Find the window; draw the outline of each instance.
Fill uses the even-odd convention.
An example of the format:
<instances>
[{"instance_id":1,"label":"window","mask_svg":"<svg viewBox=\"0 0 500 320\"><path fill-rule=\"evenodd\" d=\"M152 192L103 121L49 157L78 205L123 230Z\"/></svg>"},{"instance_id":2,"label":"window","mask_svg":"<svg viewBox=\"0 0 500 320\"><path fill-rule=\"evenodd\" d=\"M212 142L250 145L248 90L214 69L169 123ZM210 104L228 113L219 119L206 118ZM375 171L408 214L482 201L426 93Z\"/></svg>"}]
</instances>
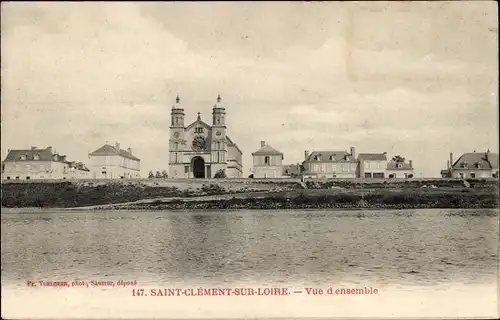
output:
<instances>
[{"instance_id":1,"label":"window","mask_svg":"<svg viewBox=\"0 0 500 320\"><path fill-rule=\"evenodd\" d=\"M266 165L270 165L270 157L269 156L265 156L264 161L264 162Z\"/></svg>"},{"instance_id":2,"label":"window","mask_svg":"<svg viewBox=\"0 0 500 320\"><path fill-rule=\"evenodd\" d=\"M396 166L398 168L402 168L402 164L401 163L397 163Z\"/></svg>"},{"instance_id":3,"label":"window","mask_svg":"<svg viewBox=\"0 0 500 320\"><path fill-rule=\"evenodd\" d=\"M332 167L332 172L335 172L336 170L336 164L332 164L331 169Z\"/></svg>"},{"instance_id":4,"label":"window","mask_svg":"<svg viewBox=\"0 0 500 320\"><path fill-rule=\"evenodd\" d=\"M370 162L366 162L365 164L365 168L370 169Z\"/></svg>"},{"instance_id":5,"label":"window","mask_svg":"<svg viewBox=\"0 0 500 320\"><path fill-rule=\"evenodd\" d=\"M31 178L28 176L25 178L28 180Z\"/></svg>"},{"instance_id":6,"label":"window","mask_svg":"<svg viewBox=\"0 0 500 320\"><path fill-rule=\"evenodd\" d=\"M178 150L179 146L179 144L180 143L176 142L174 144L174 150Z\"/></svg>"},{"instance_id":7,"label":"window","mask_svg":"<svg viewBox=\"0 0 500 320\"><path fill-rule=\"evenodd\" d=\"M195 128L195 133L203 133L203 129L204 128L199 127Z\"/></svg>"},{"instance_id":8,"label":"window","mask_svg":"<svg viewBox=\"0 0 500 320\"><path fill-rule=\"evenodd\" d=\"M470 176L471 178L475 178L476 177L475 173L471 173Z\"/></svg>"},{"instance_id":9,"label":"window","mask_svg":"<svg viewBox=\"0 0 500 320\"><path fill-rule=\"evenodd\" d=\"M39 158L39 154L35 154L34 156L34 160L39 160L40 156Z\"/></svg>"},{"instance_id":10,"label":"window","mask_svg":"<svg viewBox=\"0 0 500 320\"><path fill-rule=\"evenodd\" d=\"M381 168L381 164L379 160L376 164L377 169L380 169Z\"/></svg>"},{"instance_id":11,"label":"window","mask_svg":"<svg viewBox=\"0 0 500 320\"><path fill-rule=\"evenodd\" d=\"M384 173L373 173L373 178L378 178L383 179L384 177Z\"/></svg>"},{"instance_id":12,"label":"window","mask_svg":"<svg viewBox=\"0 0 500 320\"><path fill-rule=\"evenodd\" d=\"M21 169L21 166L20 165L16 165L16 170L18 173Z\"/></svg>"},{"instance_id":13,"label":"window","mask_svg":"<svg viewBox=\"0 0 500 320\"><path fill-rule=\"evenodd\" d=\"M365 178L371 178L371 176L372 178L371 173L365 173Z\"/></svg>"}]
</instances>

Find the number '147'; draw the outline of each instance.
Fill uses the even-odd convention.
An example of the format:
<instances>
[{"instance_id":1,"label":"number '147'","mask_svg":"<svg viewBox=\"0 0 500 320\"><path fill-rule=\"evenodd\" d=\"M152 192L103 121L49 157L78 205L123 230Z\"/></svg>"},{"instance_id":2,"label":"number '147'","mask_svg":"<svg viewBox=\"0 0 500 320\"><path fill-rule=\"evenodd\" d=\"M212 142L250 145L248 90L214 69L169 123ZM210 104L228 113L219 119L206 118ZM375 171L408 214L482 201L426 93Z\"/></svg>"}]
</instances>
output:
<instances>
[{"instance_id":1,"label":"number '147'","mask_svg":"<svg viewBox=\"0 0 500 320\"><path fill-rule=\"evenodd\" d=\"M144 296L144 289L132 289L132 296Z\"/></svg>"}]
</instances>

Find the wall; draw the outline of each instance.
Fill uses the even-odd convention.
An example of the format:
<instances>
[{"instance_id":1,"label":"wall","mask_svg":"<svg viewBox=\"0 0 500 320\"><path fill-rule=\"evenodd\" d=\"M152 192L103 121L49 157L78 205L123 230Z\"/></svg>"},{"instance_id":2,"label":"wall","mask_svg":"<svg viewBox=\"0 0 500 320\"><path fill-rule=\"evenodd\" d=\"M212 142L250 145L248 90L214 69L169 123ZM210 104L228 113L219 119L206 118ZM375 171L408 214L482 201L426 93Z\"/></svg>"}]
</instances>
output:
<instances>
[{"instance_id":1,"label":"wall","mask_svg":"<svg viewBox=\"0 0 500 320\"><path fill-rule=\"evenodd\" d=\"M493 170L489 169L453 169L452 172L452 178L463 178L467 179L468 178L472 178L471 173L475 173L475 178L491 178L494 172ZM461 172L463 175L463 177L460 176Z\"/></svg>"},{"instance_id":2,"label":"wall","mask_svg":"<svg viewBox=\"0 0 500 320\"><path fill-rule=\"evenodd\" d=\"M355 178L357 174L357 162L306 162L304 165L306 172L310 173L314 173L318 174L318 178L328 178L332 177L343 178Z\"/></svg>"},{"instance_id":3,"label":"wall","mask_svg":"<svg viewBox=\"0 0 500 320\"><path fill-rule=\"evenodd\" d=\"M77 170L72 170L67 163L48 161L22 161L18 162L5 162L5 171L1 178L6 180L9 178L14 180L18 177L23 180L29 178L29 180L48 179L86 179L91 178L91 173L87 171Z\"/></svg>"},{"instance_id":4,"label":"wall","mask_svg":"<svg viewBox=\"0 0 500 320\"><path fill-rule=\"evenodd\" d=\"M389 178L392 174L393 176L393 178L409 178L409 176L413 174L413 170L407 169L409 170L401 169L397 170L393 170L387 169L386 172L386 178Z\"/></svg>"},{"instance_id":5,"label":"wall","mask_svg":"<svg viewBox=\"0 0 500 320\"><path fill-rule=\"evenodd\" d=\"M107 179L121 179L122 177L127 178L140 178L140 162L136 160L128 159L118 155L100 156L95 155L90 157L90 161L89 168L91 171L91 175L93 178L100 179L104 178ZM104 174L101 172L107 172Z\"/></svg>"},{"instance_id":6,"label":"wall","mask_svg":"<svg viewBox=\"0 0 500 320\"><path fill-rule=\"evenodd\" d=\"M242 155L240 151L234 146L230 145L232 146L228 146L227 150L228 154L228 170L226 173L228 177L236 178L238 177L242 177L243 173Z\"/></svg>"},{"instance_id":7,"label":"wall","mask_svg":"<svg viewBox=\"0 0 500 320\"><path fill-rule=\"evenodd\" d=\"M283 156L281 155L254 155L253 158L253 172L254 178L278 178L282 177L283 171L283 164L282 166ZM266 165L266 156L269 160Z\"/></svg>"},{"instance_id":8,"label":"wall","mask_svg":"<svg viewBox=\"0 0 500 320\"><path fill-rule=\"evenodd\" d=\"M386 174L387 162L386 160L364 160L360 162L359 167L360 168L358 176L361 178L364 178L366 174L370 173L372 178L374 177L373 173L382 174L385 176L380 178L384 178L389 176Z\"/></svg>"}]
</instances>

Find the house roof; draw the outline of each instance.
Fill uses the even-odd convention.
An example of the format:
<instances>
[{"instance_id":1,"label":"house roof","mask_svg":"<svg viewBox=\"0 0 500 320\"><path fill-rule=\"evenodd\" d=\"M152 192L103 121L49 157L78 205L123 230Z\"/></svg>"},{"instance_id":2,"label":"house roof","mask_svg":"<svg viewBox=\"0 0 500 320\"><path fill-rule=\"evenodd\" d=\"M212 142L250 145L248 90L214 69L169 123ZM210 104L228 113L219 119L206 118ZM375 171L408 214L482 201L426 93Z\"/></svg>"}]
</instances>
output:
<instances>
[{"instance_id":1,"label":"house roof","mask_svg":"<svg viewBox=\"0 0 500 320\"><path fill-rule=\"evenodd\" d=\"M268 145L266 145L262 147L257 151L251 154L254 155L282 155L284 154L280 152L272 147Z\"/></svg>"},{"instance_id":2,"label":"house roof","mask_svg":"<svg viewBox=\"0 0 500 320\"><path fill-rule=\"evenodd\" d=\"M103 145L103 146L88 155L98 156L107 155L119 155L128 159L140 161L140 159L132 155L132 154L125 150L117 148L108 144Z\"/></svg>"},{"instance_id":3,"label":"house roof","mask_svg":"<svg viewBox=\"0 0 500 320\"><path fill-rule=\"evenodd\" d=\"M474 168L475 164L478 163L480 164L480 168L487 169L498 169L498 163L499 159L497 154L489 152L474 152L472 153L464 153L452 166L453 169L463 169L462 164L466 164L470 168Z\"/></svg>"},{"instance_id":4,"label":"house roof","mask_svg":"<svg viewBox=\"0 0 500 320\"><path fill-rule=\"evenodd\" d=\"M384 153L360 153L358 156L358 160L361 161L386 161L387 159L387 155Z\"/></svg>"},{"instance_id":5,"label":"house roof","mask_svg":"<svg viewBox=\"0 0 500 320\"><path fill-rule=\"evenodd\" d=\"M351 154L345 151L313 151L307 158L304 162L357 162L357 160L352 158L349 158L349 160L345 160L346 155L347 156L351 156L349 155ZM315 157L319 155L320 156L321 156L320 160L315 160Z\"/></svg>"},{"instance_id":6,"label":"house roof","mask_svg":"<svg viewBox=\"0 0 500 320\"><path fill-rule=\"evenodd\" d=\"M24 149L20 150L10 150L6 157L4 161L7 162L16 161L20 161L22 156L26 156L25 160L34 161L57 161L62 162L65 160L65 156L59 156L57 160L54 159L55 153L54 155L50 149ZM38 157L38 159L35 159L36 154Z\"/></svg>"},{"instance_id":7,"label":"house roof","mask_svg":"<svg viewBox=\"0 0 500 320\"><path fill-rule=\"evenodd\" d=\"M403 162L399 162L391 161L387 163L387 169L390 170L413 170L413 168L408 164L410 163ZM399 164L402 166L398 168L397 165Z\"/></svg>"}]
</instances>

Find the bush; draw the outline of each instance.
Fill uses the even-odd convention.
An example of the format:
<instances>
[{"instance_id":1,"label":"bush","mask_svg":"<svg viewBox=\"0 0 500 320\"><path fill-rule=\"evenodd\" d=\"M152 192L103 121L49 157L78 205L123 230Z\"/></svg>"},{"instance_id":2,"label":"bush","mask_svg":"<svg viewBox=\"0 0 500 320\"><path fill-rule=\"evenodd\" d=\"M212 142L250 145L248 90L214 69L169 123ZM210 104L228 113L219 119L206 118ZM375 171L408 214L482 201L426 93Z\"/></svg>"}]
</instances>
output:
<instances>
[{"instance_id":1,"label":"bush","mask_svg":"<svg viewBox=\"0 0 500 320\"><path fill-rule=\"evenodd\" d=\"M224 169L220 169L215 173L214 178L224 178L228 177L226 175L226 173Z\"/></svg>"}]
</instances>

